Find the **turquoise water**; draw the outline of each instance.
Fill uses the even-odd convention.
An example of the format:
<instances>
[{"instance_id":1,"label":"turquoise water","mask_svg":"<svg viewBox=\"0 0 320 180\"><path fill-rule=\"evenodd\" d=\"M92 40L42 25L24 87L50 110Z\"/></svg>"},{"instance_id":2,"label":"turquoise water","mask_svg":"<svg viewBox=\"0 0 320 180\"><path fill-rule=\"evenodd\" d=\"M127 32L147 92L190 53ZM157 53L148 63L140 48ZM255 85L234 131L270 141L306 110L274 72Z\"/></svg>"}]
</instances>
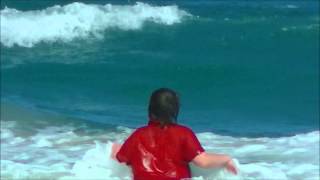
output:
<instances>
[{"instance_id":1,"label":"turquoise water","mask_svg":"<svg viewBox=\"0 0 320 180\"><path fill-rule=\"evenodd\" d=\"M227 154L234 158L239 174L234 176L221 169L199 169L190 164L193 180L215 179L258 180L264 179L273 180L319 180L319 19L319 0L274 0L270 1L224 0L145 1L141 2L90 0L80 2L51 0L1 0L0 24L1 56L1 86L0 149L1 179L105 179L109 180L132 179L130 168L117 162L110 158L112 142L122 143L136 128L146 124L148 99L152 91L160 87L167 87L177 90L181 100L181 110L179 122L192 128L206 152Z\"/></svg>"},{"instance_id":2,"label":"turquoise water","mask_svg":"<svg viewBox=\"0 0 320 180\"><path fill-rule=\"evenodd\" d=\"M214 132L220 134L251 137L270 136L285 136L314 131L319 129L319 14L319 3L315 1L157 1L146 2L154 6L175 4L178 8L178 14L161 14L162 22L152 19L133 19L132 15L120 14L121 23L114 26L86 30L87 34L83 33L85 27L75 25L73 33L69 34L62 31L57 36L55 26L65 29L70 25L62 24L51 24L53 28L41 26L41 17L57 11L44 9L54 5L66 5L71 3L59 1L32 1L28 2L1 0L2 17L1 26L1 100L24 106L29 106L67 116L105 124L118 125L135 128L147 123L146 109L150 93L158 87L169 87L174 89L180 94L182 107L179 119L181 123L191 126L198 132ZM34 24L21 23L22 16L29 17L23 12L34 11ZM83 2L103 5L108 3L126 6L127 2L97 1ZM54 22L62 22L63 18L52 16ZM170 24L172 16L180 20ZM13 22L9 25L4 22L4 17ZM21 10L22 14L14 14L13 9ZM13 28L22 28L15 35ZM23 29L32 32L28 34L23 34ZM133 27L140 20L141 26ZM10 8L5 15L4 7ZM44 14L33 10L44 10ZM105 25L106 21L94 25Z\"/></svg>"}]
</instances>

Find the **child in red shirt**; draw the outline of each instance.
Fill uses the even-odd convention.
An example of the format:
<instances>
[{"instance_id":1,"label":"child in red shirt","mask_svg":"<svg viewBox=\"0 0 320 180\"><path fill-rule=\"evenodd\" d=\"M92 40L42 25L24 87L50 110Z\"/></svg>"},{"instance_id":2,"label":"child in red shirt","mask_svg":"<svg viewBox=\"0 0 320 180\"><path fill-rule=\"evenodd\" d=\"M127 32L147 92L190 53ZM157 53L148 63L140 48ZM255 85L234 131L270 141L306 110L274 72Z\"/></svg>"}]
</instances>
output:
<instances>
[{"instance_id":1,"label":"child in red shirt","mask_svg":"<svg viewBox=\"0 0 320 180\"><path fill-rule=\"evenodd\" d=\"M177 118L179 111L179 98L175 92L166 88L162 88L153 92L151 96L148 110L149 112L149 121L148 125L137 129L124 143L123 145L114 144L112 150L112 157L117 159L120 162L131 166L133 174L134 180L179 180L185 178L191 178L189 163L192 162L196 165L203 168L217 168L226 167L227 170L237 175L237 171L234 164L229 156L209 153L206 153L192 130L187 127L177 124Z\"/></svg>"}]
</instances>

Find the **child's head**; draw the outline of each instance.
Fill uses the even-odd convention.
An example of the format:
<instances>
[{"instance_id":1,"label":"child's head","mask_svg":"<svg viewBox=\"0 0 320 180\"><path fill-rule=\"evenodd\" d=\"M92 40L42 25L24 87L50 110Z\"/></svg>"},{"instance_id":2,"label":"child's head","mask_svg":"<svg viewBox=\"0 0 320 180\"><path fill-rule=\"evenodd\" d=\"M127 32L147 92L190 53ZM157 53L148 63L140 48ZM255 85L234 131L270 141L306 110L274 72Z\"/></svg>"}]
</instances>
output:
<instances>
[{"instance_id":1,"label":"child's head","mask_svg":"<svg viewBox=\"0 0 320 180\"><path fill-rule=\"evenodd\" d=\"M179 111L179 99L177 95L173 90L166 88L161 88L154 91L151 96L150 99L148 111L149 111L149 118L154 119L159 120L162 126L167 124L176 123Z\"/></svg>"}]
</instances>

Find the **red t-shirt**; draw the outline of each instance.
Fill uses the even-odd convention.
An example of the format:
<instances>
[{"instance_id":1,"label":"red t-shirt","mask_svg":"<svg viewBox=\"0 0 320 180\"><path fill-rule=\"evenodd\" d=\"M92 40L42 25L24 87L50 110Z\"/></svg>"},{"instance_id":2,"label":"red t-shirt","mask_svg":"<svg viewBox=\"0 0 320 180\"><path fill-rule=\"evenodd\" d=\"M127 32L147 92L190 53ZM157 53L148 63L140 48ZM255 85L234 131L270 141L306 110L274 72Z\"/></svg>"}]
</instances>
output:
<instances>
[{"instance_id":1,"label":"red t-shirt","mask_svg":"<svg viewBox=\"0 0 320 180\"><path fill-rule=\"evenodd\" d=\"M191 173L188 163L193 160L196 156L204 151L201 145L192 130L184 126L176 124L167 125L163 128L161 128L159 123L155 121L149 121L148 125L137 129L124 143L116 156L119 162L124 162L131 166L134 178L134 180L176 180L184 178L191 178Z\"/></svg>"}]
</instances>

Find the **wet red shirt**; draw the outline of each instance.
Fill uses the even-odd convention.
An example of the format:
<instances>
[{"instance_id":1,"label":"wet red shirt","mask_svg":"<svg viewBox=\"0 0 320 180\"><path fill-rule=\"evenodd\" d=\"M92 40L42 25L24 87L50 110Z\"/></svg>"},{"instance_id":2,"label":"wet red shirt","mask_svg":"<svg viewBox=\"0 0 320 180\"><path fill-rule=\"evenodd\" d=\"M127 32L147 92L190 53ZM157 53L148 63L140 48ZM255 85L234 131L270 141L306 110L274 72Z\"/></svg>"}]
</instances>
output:
<instances>
[{"instance_id":1,"label":"wet red shirt","mask_svg":"<svg viewBox=\"0 0 320 180\"><path fill-rule=\"evenodd\" d=\"M124 162L131 166L133 174L135 180L174 180L192 177L188 163L194 159L199 154L204 151L192 130L184 126L176 124L169 125L161 128L158 122L154 121L150 121L148 125L137 129L125 142L116 156L119 162Z\"/></svg>"}]
</instances>

